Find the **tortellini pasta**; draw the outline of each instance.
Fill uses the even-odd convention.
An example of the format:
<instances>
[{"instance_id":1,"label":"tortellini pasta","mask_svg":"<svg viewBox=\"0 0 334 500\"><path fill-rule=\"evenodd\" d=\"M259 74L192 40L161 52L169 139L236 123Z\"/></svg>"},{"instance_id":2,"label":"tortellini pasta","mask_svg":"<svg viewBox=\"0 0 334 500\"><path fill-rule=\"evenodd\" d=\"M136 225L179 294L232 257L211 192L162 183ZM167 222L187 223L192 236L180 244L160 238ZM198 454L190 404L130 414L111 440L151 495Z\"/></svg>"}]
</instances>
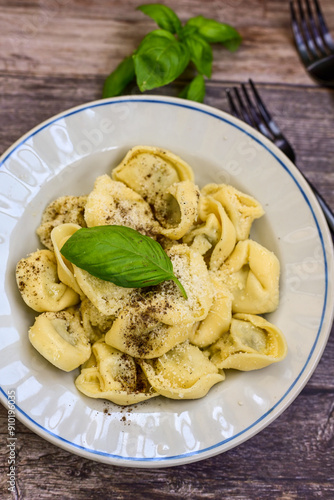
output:
<instances>
[{"instance_id":1,"label":"tortellini pasta","mask_svg":"<svg viewBox=\"0 0 334 500\"><path fill-rule=\"evenodd\" d=\"M156 358L167 352L177 344L187 339L191 334L194 329L194 324L189 325L181 323L173 325L166 324L155 319L150 303L138 303L137 307L130 306L123 309L105 336L105 342L110 345L136 358Z\"/></svg>"},{"instance_id":2,"label":"tortellini pasta","mask_svg":"<svg viewBox=\"0 0 334 500\"><path fill-rule=\"evenodd\" d=\"M81 373L75 380L76 387L84 394L93 398L101 398L109 400L120 405L127 405L141 402L159 395L150 385L139 366L132 357L107 345L102 341L92 344L93 355L89 362L82 368Z\"/></svg>"},{"instance_id":3,"label":"tortellini pasta","mask_svg":"<svg viewBox=\"0 0 334 500\"><path fill-rule=\"evenodd\" d=\"M37 312L60 311L79 302L80 298L78 294L71 288L64 283L60 281L57 271L57 263L55 255L52 251L46 249L42 249L31 254L26 258L21 259L18 263L16 269L16 278L19 289L23 298L27 305Z\"/></svg>"},{"instance_id":4,"label":"tortellini pasta","mask_svg":"<svg viewBox=\"0 0 334 500\"><path fill-rule=\"evenodd\" d=\"M161 234L168 237L173 240L178 240L184 236L192 226L197 217L197 207L199 195L199 192L196 186L190 181L185 181L176 183L169 187L162 199L161 207L155 207L155 214L162 226L160 230Z\"/></svg>"},{"instance_id":5,"label":"tortellini pasta","mask_svg":"<svg viewBox=\"0 0 334 500\"><path fill-rule=\"evenodd\" d=\"M88 227L107 225L121 225L133 228L143 234L153 236L158 233L159 224L154 218L151 210L147 202L137 193L122 183L112 180L107 174L97 178L93 191L89 194L85 208L85 220Z\"/></svg>"},{"instance_id":6,"label":"tortellini pasta","mask_svg":"<svg viewBox=\"0 0 334 500\"><path fill-rule=\"evenodd\" d=\"M105 334L109 331L116 317L112 315L106 315L100 312L100 310L94 306L92 302L88 298L84 298L81 303L80 306L81 322L87 336L92 343L103 338Z\"/></svg>"},{"instance_id":7,"label":"tortellini pasta","mask_svg":"<svg viewBox=\"0 0 334 500\"><path fill-rule=\"evenodd\" d=\"M42 244L46 246L49 250L53 250L53 245L51 237L51 232L53 228L61 224L70 223L77 224L82 227L86 226L84 218L85 205L87 200L87 196L63 196L53 201L46 209L43 214L41 224L38 228L37 232Z\"/></svg>"},{"instance_id":8,"label":"tortellini pasta","mask_svg":"<svg viewBox=\"0 0 334 500\"><path fill-rule=\"evenodd\" d=\"M256 242L251 240L246 240L238 242L233 252L220 269L218 273L219 278L225 283L233 295L232 310L235 312L255 314L262 314L272 312L277 308L279 300L279 286L280 264L275 254Z\"/></svg>"},{"instance_id":9,"label":"tortellini pasta","mask_svg":"<svg viewBox=\"0 0 334 500\"><path fill-rule=\"evenodd\" d=\"M83 196L63 196L50 203L43 215L37 234L45 247L20 260L16 269L16 278L19 290L26 304L39 313L29 331L30 342L42 356L59 369L75 372L75 386L85 396L108 400L119 405L130 405L160 396L175 399L195 399L204 397L215 384L223 382L229 369L244 371L258 369L283 360L287 353L287 345L281 330L259 315L274 311L278 307L280 266L277 257L270 251L250 238L251 224L264 213L259 201L227 184L208 184L200 189L196 186L192 169L185 161L169 151L151 146L138 146L131 149L113 171L97 178L91 192ZM66 260L61 253L62 246L80 227L93 227L102 225L121 225L129 227L157 241L169 257L174 275L181 282L186 294L186 298L173 280L164 281L157 285L144 288L124 288L98 278Z\"/></svg>"},{"instance_id":10,"label":"tortellini pasta","mask_svg":"<svg viewBox=\"0 0 334 500\"><path fill-rule=\"evenodd\" d=\"M236 242L236 231L232 222L229 218L223 206L211 196L201 196L198 209L199 216L199 220L203 222L193 228L183 239L184 243L192 244L191 247L199 251L202 255L206 256L209 262L209 268L215 270L219 269L225 260L234 249Z\"/></svg>"},{"instance_id":11,"label":"tortellini pasta","mask_svg":"<svg viewBox=\"0 0 334 500\"><path fill-rule=\"evenodd\" d=\"M84 330L81 325L80 318L77 310L73 309L68 309L63 311L42 313L36 319L34 324L29 331L29 339L32 344L40 354L57 367L65 371L71 371L83 364L91 356L91 347Z\"/></svg>"},{"instance_id":12,"label":"tortellini pasta","mask_svg":"<svg viewBox=\"0 0 334 500\"><path fill-rule=\"evenodd\" d=\"M212 354L211 361L220 369L224 369L231 368L239 370L246 371L262 368L283 359L286 355L287 351L287 346L285 338L280 330L262 317L248 314L235 314L232 320L230 330L227 332L214 344L209 349Z\"/></svg>"},{"instance_id":13,"label":"tortellini pasta","mask_svg":"<svg viewBox=\"0 0 334 500\"><path fill-rule=\"evenodd\" d=\"M80 227L79 225L71 223L66 223L55 227L51 233L51 239L53 246L55 255L57 262L57 270L58 276L60 281L65 284L71 288L76 292L83 298L84 298L83 292L80 288L74 275L73 266L61 253L60 251L62 247L69 237L77 231Z\"/></svg>"},{"instance_id":14,"label":"tortellini pasta","mask_svg":"<svg viewBox=\"0 0 334 500\"><path fill-rule=\"evenodd\" d=\"M130 150L122 161L112 172L113 179L122 182L140 194L152 207L155 215L161 226L161 233L174 240L180 239L190 228L197 216L197 205L199 192L193 181L193 173L191 167L179 157L168 151L154 147L138 146Z\"/></svg>"},{"instance_id":15,"label":"tortellini pasta","mask_svg":"<svg viewBox=\"0 0 334 500\"><path fill-rule=\"evenodd\" d=\"M109 316L116 315L129 301L133 293L133 289L120 287L109 281L105 281L92 275L86 271L74 265L73 266L75 279L76 279L79 286L85 295L102 314Z\"/></svg>"},{"instance_id":16,"label":"tortellini pasta","mask_svg":"<svg viewBox=\"0 0 334 500\"><path fill-rule=\"evenodd\" d=\"M173 246L166 252L169 256L173 264L174 272L183 284L187 293L187 301L183 298L173 282L169 281L165 281L156 287L156 293L146 297L146 303L150 305L156 319L166 324L173 325L180 323L187 324L203 320L207 316L213 301L214 290L210 276L203 259L200 255L187 246L179 244Z\"/></svg>"},{"instance_id":17,"label":"tortellini pasta","mask_svg":"<svg viewBox=\"0 0 334 500\"><path fill-rule=\"evenodd\" d=\"M209 184L203 188L202 193L205 195L210 195L215 199L223 206L227 213L235 228L237 240L243 240L248 238L253 221L258 218L264 215L264 211L260 203L252 197L246 194L241 192L232 186L224 184L217 185L215 184Z\"/></svg>"},{"instance_id":18,"label":"tortellini pasta","mask_svg":"<svg viewBox=\"0 0 334 500\"><path fill-rule=\"evenodd\" d=\"M150 383L155 390L162 395L174 399L196 399L205 396L211 387L225 378L223 372L219 372L217 368L203 353L198 347L191 345L188 341L177 345L164 355L152 361L145 360L139 361Z\"/></svg>"},{"instance_id":19,"label":"tortellini pasta","mask_svg":"<svg viewBox=\"0 0 334 500\"><path fill-rule=\"evenodd\" d=\"M194 177L193 172L190 166L180 158L169 151L155 147L145 146L138 146L129 150L129 151L121 162L112 172L112 178L125 184L141 195L150 204L154 206L160 199L160 195L163 195L171 185L183 181L193 181Z\"/></svg>"},{"instance_id":20,"label":"tortellini pasta","mask_svg":"<svg viewBox=\"0 0 334 500\"><path fill-rule=\"evenodd\" d=\"M229 330L232 318L232 304L233 296L226 286L215 276L212 276L213 283L215 292L212 305L205 319L200 322L199 323L197 328L189 338L192 344L202 348L212 344L224 333Z\"/></svg>"}]
</instances>

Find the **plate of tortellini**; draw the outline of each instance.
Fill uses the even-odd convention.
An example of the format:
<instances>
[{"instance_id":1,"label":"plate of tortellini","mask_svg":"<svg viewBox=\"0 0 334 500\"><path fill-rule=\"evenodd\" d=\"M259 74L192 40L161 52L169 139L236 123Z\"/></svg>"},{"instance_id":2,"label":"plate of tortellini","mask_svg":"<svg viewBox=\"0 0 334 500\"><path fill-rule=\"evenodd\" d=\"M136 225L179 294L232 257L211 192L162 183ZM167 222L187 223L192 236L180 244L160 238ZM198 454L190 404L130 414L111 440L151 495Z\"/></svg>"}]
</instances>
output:
<instances>
[{"instance_id":1,"label":"plate of tortellini","mask_svg":"<svg viewBox=\"0 0 334 500\"><path fill-rule=\"evenodd\" d=\"M140 467L169 467L202 460L241 444L271 423L293 402L314 371L326 345L333 318L333 252L329 231L317 201L297 169L273 144L245 124L218 109L177 98L144 95L114 98L88 103L56 115L26 134L2 156L0 169L1 217L0 251L2 300L0 304L1 402L7 405L9 391L15 391L16 415L28 428L56 445L80 456L112 465Z\"/></svg>"}]
</instances>

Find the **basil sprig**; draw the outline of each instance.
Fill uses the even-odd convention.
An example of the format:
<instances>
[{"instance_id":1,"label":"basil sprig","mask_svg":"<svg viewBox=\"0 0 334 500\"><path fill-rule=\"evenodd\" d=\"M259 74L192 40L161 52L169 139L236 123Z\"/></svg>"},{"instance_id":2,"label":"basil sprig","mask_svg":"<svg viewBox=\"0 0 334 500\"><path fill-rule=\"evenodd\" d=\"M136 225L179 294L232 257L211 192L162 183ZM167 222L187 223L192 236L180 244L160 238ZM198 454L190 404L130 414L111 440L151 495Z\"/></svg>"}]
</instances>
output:
<instances>
[{"instance_id":1,"label":"basil sprig","mask_svg":"<svg viewBox=\"0 0 334 500\"><path fill-rule=\"evenodd\" d=\"M119 286L129 288L141 288L156 285L164 281L173 280L179 288L184 298L188 297L182 285L174 274L172 263L160 244L151 238L142 234L131 228L115 225L80 228L68 239L61 249L62 255L73 264L100 279L111 282Z\"/></svg>"},{"instance_id":2,"label":"basil sprig","mask_svg":"<svg viewBox=\"0 0 334 500\"><path fill-rule=\"evenodd\" d=\"M190 83L178 96L203 103L205 93L205 81L204 76L211 79L213 57L211 44L220 43L231 51L235 51L241 43L241 37L237 30L231 26L203 16L198 16L191 18L183 25L175 12L167 6L158 3L141 5L137 8L156 22L160 29L152 31L146 35L135 52L131 55L125 58L107 78L104 83L103 98L118 96L124 91L128 84L135 80L141 92L169 84L180 76L192 61L198 73Z\"/></svg>"}]
</instances>

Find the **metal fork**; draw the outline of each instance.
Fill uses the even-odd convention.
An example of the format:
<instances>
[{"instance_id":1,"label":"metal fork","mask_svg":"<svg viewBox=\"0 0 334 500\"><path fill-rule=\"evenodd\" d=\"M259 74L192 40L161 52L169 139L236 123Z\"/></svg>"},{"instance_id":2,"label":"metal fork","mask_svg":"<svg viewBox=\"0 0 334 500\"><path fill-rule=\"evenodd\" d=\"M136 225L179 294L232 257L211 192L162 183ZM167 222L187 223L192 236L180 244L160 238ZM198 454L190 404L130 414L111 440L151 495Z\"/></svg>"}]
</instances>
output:
<instances>
[{"instance_id":1,"label":"metal fork","mask_svg":"<svg viewBox=\"0 0 334 500\"><path fill-rule=\"evenodd\" d=\"M324 85L330 86L334 86L334 43L326 25L318 0L313 0L313 8L311 8L310 0L304 0L307 9L304 8L301 0L297 0L297 4L296 8L293 0L290 0L290 7L292 28L297 49L301 59L309 74L315 79Z\"/></svg>"},{"instance_id":2,"label":"metal fork","mask_svg":"<svg viewBox=\"0 0 334 500\"><path fill-rule=\"evenodd\" d=\"M251 98L245 84L241 84L242 93L235 87L231 90L227 88L226 92L232 113L236 117L241 119L259 131L273 142L279 149L283 151L290 160L295 164L295 154L293 148L272 118L258 92L252 80L249 78L249 84L252 91L253 97ZM313 191L323 211L329 227L334 236L334 213L315 187L307 180L302 172L301 172Z\"/></svg>"}]
</instances>

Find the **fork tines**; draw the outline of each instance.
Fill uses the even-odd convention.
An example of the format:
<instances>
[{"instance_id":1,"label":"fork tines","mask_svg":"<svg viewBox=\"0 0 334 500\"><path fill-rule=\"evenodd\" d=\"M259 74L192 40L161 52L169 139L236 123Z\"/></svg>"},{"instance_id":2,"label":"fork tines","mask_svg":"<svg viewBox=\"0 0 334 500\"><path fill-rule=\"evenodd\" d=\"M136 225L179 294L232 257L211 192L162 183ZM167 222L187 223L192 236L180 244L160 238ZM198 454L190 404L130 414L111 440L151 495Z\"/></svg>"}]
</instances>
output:
<instances>
[{"instance_id":1,"label":"fork tines","mask_svg":"<svg viewBox=\"0 0 334 500\"><path fill-rule=\"evenodd\" d=\"M292 147L272 118L264 104L252 80L250 78L249 83L252 93L252 98L248 91L245 84L241 84L242 93L235 87L231 90L227 89L226 92L230 105L232 113L236 117L241 119L261 132L279 148L283 151L290 160L295 163L295 154ZM324 213L329 226L334 235L334 215L332 210L313 185L308 181L315 194Z\"/></svg>"},{"instance_id":2,"label":"fork tines","mask_svg":"<svg viewBox=\"0 0 334 500\"><path fill-rule=\"evenodd\" d=\"M301 58L305 66L309 66L313 62L330 55L334 54L334 42L329 32L322 13L318 0L304 0L304 6L301 0L296 1L296 8L294 1L290 0L291 19L293 32L297 48ZM313 6L311 7L311 1L313 1Z\"/></svg>"},{"instance_id":3,"label":"fork tines","mask_svg":"<svg viewBox=\"0 0 334 500\"><path fill-rule=\"evenodd\" d=\"M295 160L294 152L289 143L282 133L280 129L274 121L259 94L252 80L249 78L250 91L248 91L245 84L241 84L242 93L234 86L232 90L228 89L226 92L232 113L236 117L241 119L256 129L273 142L293 161Z\"/></svg>"}]
</instances>

